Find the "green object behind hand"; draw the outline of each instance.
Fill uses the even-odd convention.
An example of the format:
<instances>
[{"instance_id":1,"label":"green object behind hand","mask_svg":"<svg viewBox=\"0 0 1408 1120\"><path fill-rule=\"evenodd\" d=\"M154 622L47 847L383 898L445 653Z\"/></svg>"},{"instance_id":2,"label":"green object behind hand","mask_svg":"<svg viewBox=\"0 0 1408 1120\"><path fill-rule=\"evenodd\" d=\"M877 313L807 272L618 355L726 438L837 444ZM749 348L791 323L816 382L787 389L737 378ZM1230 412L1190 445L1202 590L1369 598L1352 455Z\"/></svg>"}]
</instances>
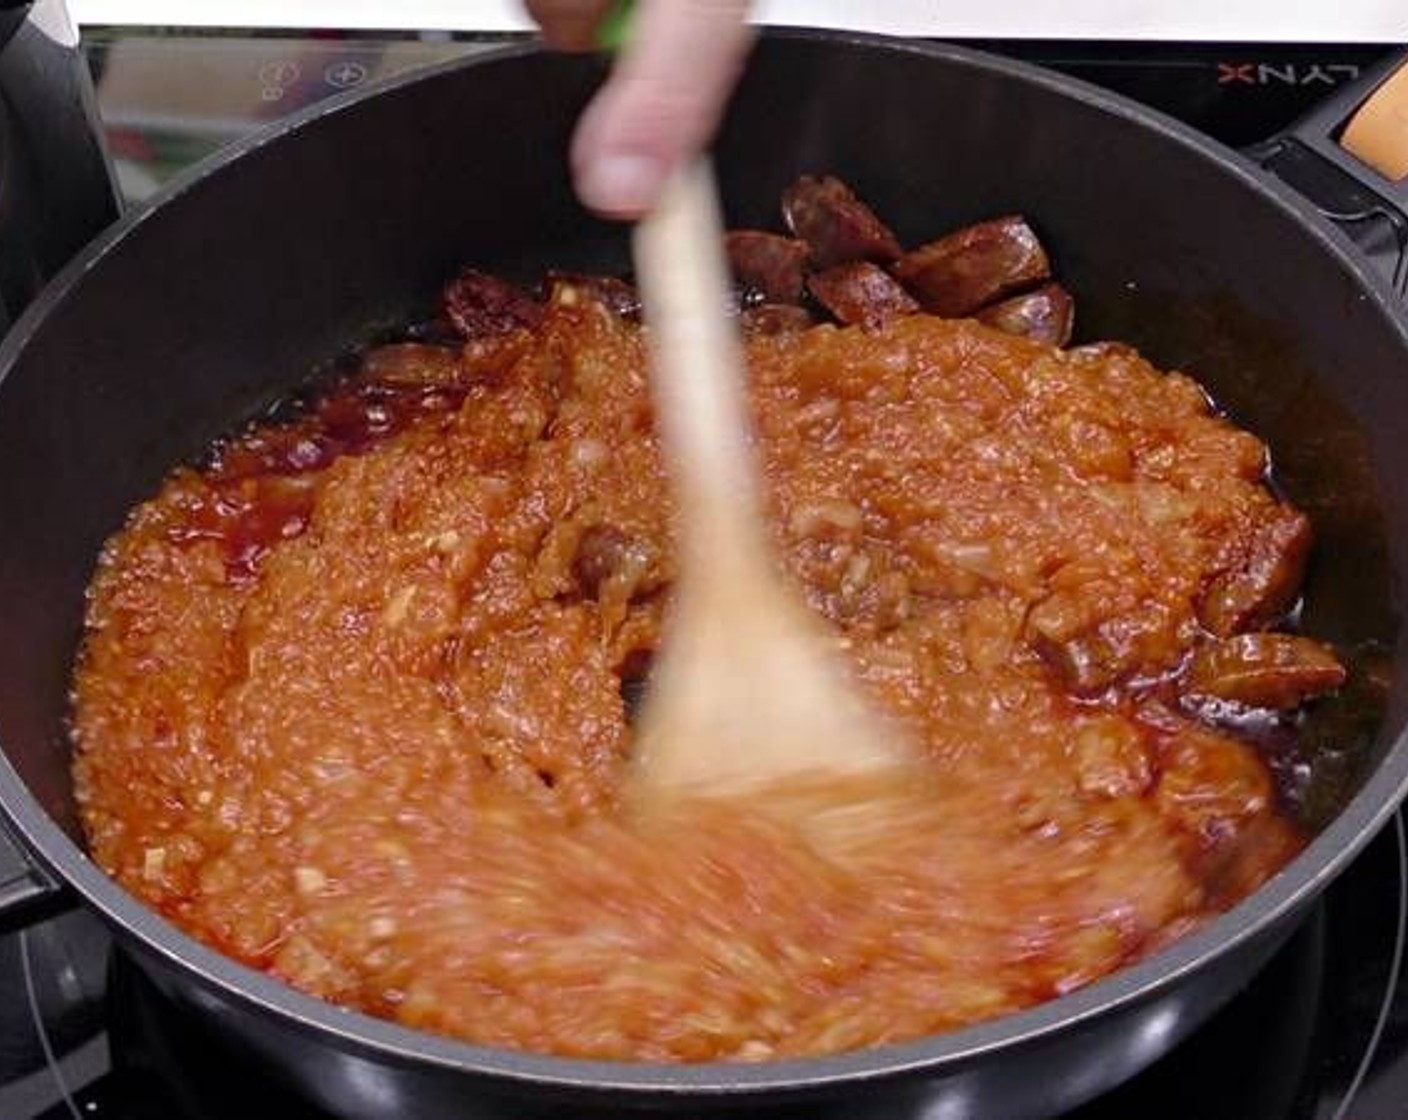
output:
<instances>
[{"instance_id":1,"label":"green object behind hand","mask_svg":"<svg viewBox=\"0 0 1408 1120\"><path fill-rule=\"evenodd\" d=\"M617 0L601 22L597 34L597 44L601 50L612 53L617 53L624 48L629 39L631 27L631 19L634 5L632 0Z\"/></svg>"}]
</instances>

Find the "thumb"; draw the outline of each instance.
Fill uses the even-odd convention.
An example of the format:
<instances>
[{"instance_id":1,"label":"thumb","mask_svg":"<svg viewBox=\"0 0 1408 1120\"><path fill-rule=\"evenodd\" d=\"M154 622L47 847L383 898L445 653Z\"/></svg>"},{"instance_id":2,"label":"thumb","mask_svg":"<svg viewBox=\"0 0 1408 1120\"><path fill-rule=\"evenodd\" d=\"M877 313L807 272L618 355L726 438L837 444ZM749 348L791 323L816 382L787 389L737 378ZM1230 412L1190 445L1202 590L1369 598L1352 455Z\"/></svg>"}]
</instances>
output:
<instances>
[{"instance_id":1,"label":"thumb","mask_svg":"<svg viewBox=\"0 0 1408 1120\"><path fill-rule=\"evenodd\" d=\"M747 0L641 0L630 39L609 80L584 113L573 142L572 165L578 193L587 206L611 217L635 218L650 208L666 178L681 164L699 152L713 135L753 35L746 22Z\"/></svg>"}]
</instances>

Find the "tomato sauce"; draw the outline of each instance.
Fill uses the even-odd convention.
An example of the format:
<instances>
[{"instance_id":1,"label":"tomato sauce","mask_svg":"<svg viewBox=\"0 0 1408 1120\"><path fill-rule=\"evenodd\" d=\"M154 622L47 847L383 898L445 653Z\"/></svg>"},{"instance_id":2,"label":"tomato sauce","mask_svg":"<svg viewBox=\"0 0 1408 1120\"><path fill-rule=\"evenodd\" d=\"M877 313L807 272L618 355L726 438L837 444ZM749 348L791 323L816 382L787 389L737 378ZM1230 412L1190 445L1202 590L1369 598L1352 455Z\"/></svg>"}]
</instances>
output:
<instances>
[{"instance_id":1,"label":"tomato sauce","mask_svg":"<svg viewBox=\"0 0 1408 1120\"><path fill-rule=\"evenodd\" d=\"M358 371L289 423L265 425L219 445L204 468L178 470L107 545L93 583L75 689L76 782L93 858L127 888L205 943L325 999L427 1030L534 1052L642 1061L760 1060L871 1047L987 1020L1069 992L1161 947L1253 891L1303 844L1280 811L1268 764L1218 713L1272 703L1288 711L1343 679L1332 653L1303 637L1267 633L1294 599L1309 539L1305 518L1267 490L1264 445L1215 414L1198 385L1117 345L1064 351L971 322L913 315L877 328L820 326L753 336L748 343L752 403L773 535L789 575L833 630L858 680L922 748L924 775L873 839L840 858L813 845L798 820L753 805L695 801L642 821L621 803L631 734L626 696L648 667L671 596L673 512L652 432L641 327L593 297L561 298L459 348L405 342L367 352Z\"/></svg>"}]
</instances>

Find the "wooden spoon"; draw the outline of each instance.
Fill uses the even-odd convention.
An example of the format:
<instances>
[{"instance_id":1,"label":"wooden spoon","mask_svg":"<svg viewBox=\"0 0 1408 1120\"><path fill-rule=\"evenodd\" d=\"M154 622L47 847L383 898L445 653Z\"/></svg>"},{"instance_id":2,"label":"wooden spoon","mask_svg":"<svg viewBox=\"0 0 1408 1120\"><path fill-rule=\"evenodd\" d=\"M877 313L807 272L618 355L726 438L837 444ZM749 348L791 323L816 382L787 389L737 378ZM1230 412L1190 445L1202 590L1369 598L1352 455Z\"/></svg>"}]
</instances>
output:
<instances>
[{"instance_id":1,"label":"wooden spoon","mask_svg":"<svg viewBox=\"0 0 1408 1120\"><path fill-rule=\"evenodd\" d=\"M893 731L862 699L837 657L833 639L782 579L766 535L756 462L748 437L743 357L735 320L727 311L730 296L718 203L710 167L703 159L673 177L654 211L637 226L634 243L637 278L648 324L657 425L678 508L679 551L675 606L636 728L634 794L647 802L683 792L730 795L749 792L805 775L877 775L896 767L903 757Z\"/></svg>"}]
</instances>

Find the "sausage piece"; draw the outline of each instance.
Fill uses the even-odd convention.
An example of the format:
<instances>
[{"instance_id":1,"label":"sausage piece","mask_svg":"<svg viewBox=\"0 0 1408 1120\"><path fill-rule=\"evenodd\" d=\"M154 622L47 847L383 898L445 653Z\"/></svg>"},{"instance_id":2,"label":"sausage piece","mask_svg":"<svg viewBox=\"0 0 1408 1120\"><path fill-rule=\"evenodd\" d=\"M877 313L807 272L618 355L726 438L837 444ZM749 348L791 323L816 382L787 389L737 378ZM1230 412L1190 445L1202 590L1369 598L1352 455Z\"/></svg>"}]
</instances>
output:
<instances>
[{"instance_id":1,"label":"sausage piece","mask_svg":"<svg viewBox=\"0 0 1408 1120\"><path fill-rule=\"evenodd\" d=\"M531 329L540 322L544 306L510 283L473 269L465 269L445 287L442 296L443 311L459 333L467 340L507 334L519 329Z\"/></svg>"},{"instance_id":2,"label":"sausage piece","mask_svg":"<svg viewBox=\"0 0 1408 1120\"><path fill-rule=\"evenodd\" d=\"M900 258L902 249L894 235L844 183L831 176L817 177L803 176L785 190L782 197L783 215L789 230L807 245L814 267L824 269L843 262L863 260L887 263Z\"/></svg>"},{"instance_id":3,"label":"sausage piece","mask_svg":"<svg viewBox=\"0 0 1408 1120\"><path fill-rule=\"evenodd\" d=\"M1023 639L1068 690L1078 695L1094 695L1109 687L1140 664L1140 635L1131 627L1107 616L1104 605L1111 593L1098 583L1084 581L1070 564L1071 571L1059 571L1054 575L1064 584L1031 605L1023 624Z\"/></svg>"},{"instance_id":4,"label":"sausage piece","mask_svg":"<svg viewBox=\"0 0 1408 1120\"><path fill-rule=\"evenodd\" d=\"M1247 633L1228 638L1199 649L1192 659L1185 689L1190 698L1230 701L1247 707L1281 710L1296 709L1308 699L1339 689L1345 681L1346 671L1329 647L1302 636L1281 633Z\"/></svg>"},{"instance_id":5,"label":"sausage piece","mask_svg":"<svg viewBox=\"0 0 1408 1120\"><path fill-rule=\"evenodd\" d=\"M808 287L813 296L842 323L875 329L898 317L918 312L918 304L895 279L874 263L861 261L842 264L812 275L808 280Z\"/></svg>"},{"instance_id":6,"label":"sausage piece","mask_svg":"<svg viewBox=\"0 0 1408 1120\"><path fill-rule=\"evenodd\" d=\"M800 300L803 288L804 270L809 254L806 244L799 240L761 231L733 231L726 234L726 251L736 282L748 293L760 297L763 302L779 304L795 304Z\"/></svg>"},{"instance_id":7,"label":"sausage piece","mask_svg":"<svg viewBox=\"0 0 1408 1120\"><path fill-rule=\"evenodd\" d=\"M809 311L802 307L790 304L778 304L766 303L742 310L740 318L741 327L745 334L764 336L771 336L802 331L813 325L815 321Z\"/></svg>"},{"instance_id":8,"label":"sausage piece","mask_svg":"<svg viewBox=\"0 0 1408 1120\"><path fill-rule=\"evenodd\" d=\"M924 309L949 318L969 316L988 303L1049 278L1051 269L1046 253L1026 221L1018 215L996 219L965 228L904 255L894 266L893 272L915 296Z\"/></svg>"},{"instance_id":9,"label":"sausage piece","mask_svg":"<svg viewBox=\"0 0 1408 1120\"><path fill-rule=\"evenodd\" d=\"M1073 326L1074 304L1072 297L1057 283L1048 283L1034 290L982 308L975 315L976 319L1006 333L1061 347L1069 341Z\"/></svg>"},{"instance_id":10,"label":"sausage piece","mask_svg":"<svg viewBox=\"0 0 1408 1120\"><path fill-rule=\"evenodd\" d=\"M637 292L631 284L621 279L607 276L595 276L554 270L547 273L546 284L551 302L569 306L583 298L594 300L622 318L634 318L640 313L640 300Z\"/></svg>"},{"instance_id":11,"label":"sausage piece","mask_svg":"<svg viewBox=\"0 0 1408 1120\"><path fill-rule=\"evenodd\" d=\"M1061 640L1050 637L1037 628L1031 628L1026 640L1067 689L1079 696L1093 696L1112 685L1131 668L1132 660L1127 651L1119 649L1106 635L1094 630Z\"/></svg>"},{"instance_id":12,"label":"sausage piece","mask_svg":"<svg viewBox=\"0 0 1408 1120\"><path fill-rule=\"evenodd\" d=\"M1205 728L1195 726L1183 729L1165 744L1161 756L1161 773L1154 800L1160 814L1200 839L1210 849L1232 841L1244 826L1264 812L1274 794L1269 773L1253 752L1238 741Z\"/></svg>"},{"instance_id":13,"label":"sausage piece","mask_svg":"<svg viewBox=\"0 0 1408 1120\"><path fill-rule=\"evenodd\" d=\"M637 592L658 586L654 575L660 559L651 543L608 524L595 524L586 528L579 538L571 565L571 571L582 593L589 598L600 599L611 582L619 583L624 599L628 600Z\"/></svg>"},{"instance_id":14,"label":"sausage piece","mask_svg":"<svg viewBox=\"0 0 1408 1120\"><path fill-rule=\"evenodd\" d=\"M1310 520L1303 514L1287 507L1283 516L1270 523L1252 542L1249 556L1239 568L1218 578L1211 584L1198 608L1199 620L1215 635L1224 636L1273 621L1291 605L1301 584L1312 542Z\"/></svg>"}]
</instances>

